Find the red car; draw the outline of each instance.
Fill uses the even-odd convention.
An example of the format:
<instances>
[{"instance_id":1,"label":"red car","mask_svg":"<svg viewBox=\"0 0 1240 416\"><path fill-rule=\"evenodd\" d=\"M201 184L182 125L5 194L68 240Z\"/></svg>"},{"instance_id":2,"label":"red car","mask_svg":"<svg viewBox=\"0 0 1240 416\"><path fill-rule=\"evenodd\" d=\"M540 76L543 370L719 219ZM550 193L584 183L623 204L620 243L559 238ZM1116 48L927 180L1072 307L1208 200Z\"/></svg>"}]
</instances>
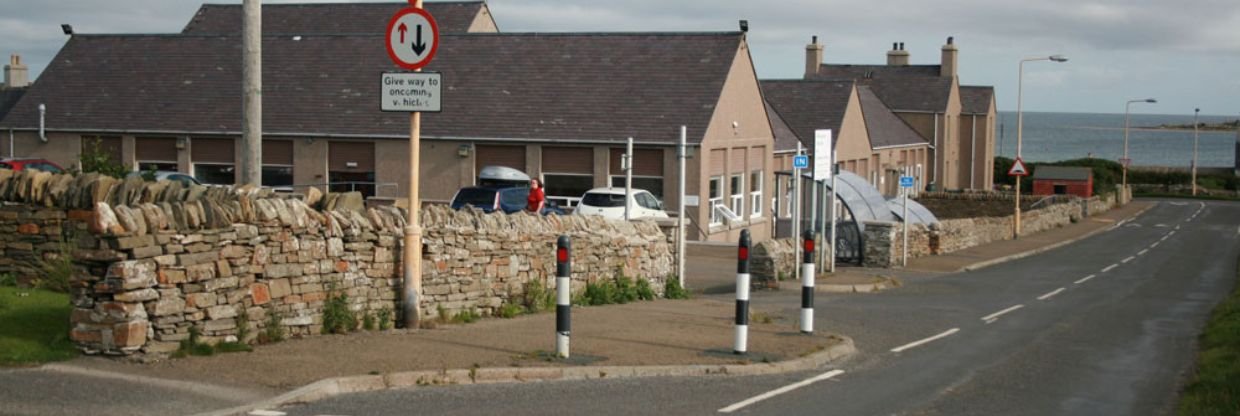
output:
<instances>
[{"instance_id":1,"label":"red car","mask_svg":"<svg viewBox=\"0 0 1240 416\"><path fill-rule=\"evenodd\" d=\"M19 171L25 169L32 169L45 171L53 173L64 173L65 171L62 167L55 163L45 159L9 159L0 159L0 169L9 169L15 171Z\"/></svg>"}]
</instances>

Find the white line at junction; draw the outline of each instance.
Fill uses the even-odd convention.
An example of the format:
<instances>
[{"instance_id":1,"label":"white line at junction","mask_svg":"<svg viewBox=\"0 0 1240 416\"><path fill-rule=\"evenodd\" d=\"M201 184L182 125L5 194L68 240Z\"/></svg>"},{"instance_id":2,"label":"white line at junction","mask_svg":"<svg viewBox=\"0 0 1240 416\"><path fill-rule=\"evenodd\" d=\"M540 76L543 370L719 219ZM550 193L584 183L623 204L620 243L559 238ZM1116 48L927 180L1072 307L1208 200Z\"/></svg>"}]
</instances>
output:
<instances>
[{"instance_id":1,"label":"white line at junction","mask_svg":"<svg viewBox=\"0 0 1240 416\"><path fill-rule=\"evenodd\" d=\"M1101 270L1102 273L1104 273L1108 272L1113 269L1119 266L1118 264L1112 264Z\"/></svg>"},{"instance_id":2,"label":"white line at junction","mask_svg":"<svg viewBox=\"0 0 1240 416\"><path fill-rule=\"evenodd\" d=\"M1095 273L1090 275L1086 277L1076 281L1074 283L1079 285L1080 284L1084 283L1096 277Z\"/></svg>"},{"instance_id":3,"label":"white line at junction","mask_svg":"<svg viewBox=\"0 0 1240 416\"><path fill-rule=\"evenodd\" d=\"M1149 246L1151 249L1157 247L1160 243L1160 241L1156 241ZM1238 234L1240 234L1240 230L1238 230Z\"/></svg>"},{"instance_id":4,"label":"white line at junction","mask_svg":"<svg viewBox=\"0 0 1240 416\"><path fill-rule=\"evenodd\" d=\"M816 382L829 379L844 373L844 370L832 370L814 377L770 391L720 409L717 411L720 413L730 413L763 400L812 384Z\"/></svg>"},{"instance_id":5,"label":"white line at junction","mask_svg":"<svg viewBox=\"0 0 1240 416\"><path fill-rule=\"evenodd\" d=\"M1121 263L1127 263L1135 259L1135 256L1129 256L1121 261Z\"/></svg>"},{"instance_id":6,"label":"white line at junction","mask_svg":"<svg viewBox=\"0 0 1240 416\"><path fill-rule=\"evenodd\" d=\"M1016 305L986 316L981 318L981 320L991 323L997 320L1001 316L1019 309L1023 308L1025 306L1022 304L1020 305Z\"/></svg>"},{"instance_id":7,"label":"white line at junction","mask_svg":"<svg viewBox=\"0 0 1240 416\"><path fill-rule=\"evenodd\" d=\"M954 328L934 336L917 341L898 347L889 350L894 353L898 353L940 339L951 335L959 331L959 328Z\"/></svg>"},{"instance_id":8,"label":"white line at junction","mask_svg":"<svg viewBox=\"0 0 1240 416\"><path fill-rule=\"evenodd\" d=\"M1059 288L1051 292L1045 294L1036 298L1039 300L1045 300L1054 296L1064 291L1066 289L1062 287Z\"/></svg>"},{"instance_id":9,"label":"white line at junction","mask_svg":"<svg viewBox=\"0 0 1240 416\"><path fill-rule=\"evenodd\" d=\"M1145 254L1148 253L1149 249L1143 249L1137 253L1137 256L1140 256Z\"/></svg>"}]
</instances>

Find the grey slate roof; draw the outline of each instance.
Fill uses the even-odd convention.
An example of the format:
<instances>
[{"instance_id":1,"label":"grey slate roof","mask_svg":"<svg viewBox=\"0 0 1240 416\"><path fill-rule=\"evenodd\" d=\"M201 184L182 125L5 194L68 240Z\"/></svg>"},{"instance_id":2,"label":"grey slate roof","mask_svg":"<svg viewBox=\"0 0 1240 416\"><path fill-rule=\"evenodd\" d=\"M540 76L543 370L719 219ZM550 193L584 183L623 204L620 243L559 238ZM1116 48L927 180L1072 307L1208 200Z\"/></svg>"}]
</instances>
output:
<instances>
[{"instance_id":1,"label":"grey slate roof","mask_svg":"<svg viewBox=\"0 0 1240 416\"><path fill-rule=\"evenodd\" d=\"M10 110L24 94L27 88L10 88L0 87L0 119L3 119Z\"/></svg>"},{"instance_id":2,"label":"grey slate roof","mask_svg":"<svg viewBox=\"0 0 1240 416\"><path fill-rule=\"evenodd\" d=\"M761 84L765 98L787 124L790 129L809 151L813 152L815 129L831 129L838 137L855 83L851 80L837 81L807 80L763 80ZM789 149L781 149L777 143L776 151ZM790 144L795 150L795 141Z\"/></svg>"},{"instance_id":3,"label":"grey slate roof","mask_svg":"<svg viewBox=\"0 0 1240 416\"><path fill-rule=\"evenodd\" d=\"M876 79L911 77L940 77L941 65L907 65L903 66L873 65L831 64L824 64L819 67L818 77L825 79L861 79L865 78Z\"/></svg>"},{"instance_id":4,"label":"grey slate roof","mask_svg":"<svg viewBox=\"0 0 1240 416\"><path fill-rule=\"evenodd\" d=\"M928 144L926 140L917 133L902 119L893 113L873 92L870 86L858 86L858 94L870 140L871 146L875 148Z\"/></svg>"},{"instance_id":5,"label":"grey slate roof","mask_svg":"<svg viewBox=\"0 0 1240 416\"><path fill-rule=\"evenodd\" d=\"M962 114L987 114L990 110L990 106L994 92L994 86L967 86L961 85L960 92L962 108Z\"/></svg>"},{"instance_id":6,"label":"grey slate roof","mask_svg":"<svg viewBox=\"0 0 1240 416\"><path fill-rule=\"evenodd\" d=\"M1039 165L1034 168L1033 179L1060 180L1072 180L1087 181L1092 175L1092 169L1085 167L1071 167L1043 165Z\"/></svg>"},{"instance_id":7,"label":"grey slate roof","mask_svg":"<svg viewBox=\"0 0 1240 416\"><path fill-rule=\"evenodd\" d=\"M440 138L620 141L631 135L639 142L676 143L679 135L677 126L688 125L691 142L700 142L717 104L726 78L744 40L742 32L723 33L561 34L444 34L436 59L425 69L443 73L443 112L423 114L423 136ZM38 124L37 102L48 104L47 124L52 130L135 132L163 131L190 134L238 134L241 130L241 56L239 36L195 35L74 35L0 125L32 129ZM290 36L271 36L263 38L264 130L267 135L408 137L408 114L380 112L380 73L397 70L386 55L383 35L307 35L296 41Z\"/></svg>"},{"instance_id":8,"label":"grey slate roof","mask_svg":"<svg viewBox=\"0 0 1240 416\"><path fill-rule=\"evenodd\" d=\"M776 109L774 109L768 101L764 102L767 113L772 129L775 141L774 148L774 152L795 152L797 143L799 139Z\"/></svg>"},{"instance_id":9,"label":"grey slate roof","mask_svg":"<svg viewBox=\"0 0 1240 416\"><path fill-rule=\"evenodd\" d=\"M828 80L851 79L861 84L872 86L874 91L890 109L897 111L944 112L951 95L952 78L940 76L940 65L909 65L903 66L823 64L811 79Z\"/></svg>"},{"instance_id":10,"label":"grey slate roof","mask_svg":"<svg viewBox=\"0 0 1240 416\"><path fill-rule=\"evenodd\" d=\"M403 8L410 7L408 1L374 3L313 3L291 4L263 4L262 9L262 30L265 35L280 34L337 34L384 33L388 22L394 13ZM183 30L182 34L241 34L243 11L241 4L203 4ZM422 5L435 19L441 33L466 33L476 17L486 6L484 1L460 1L456 2L426 2Z\"/></svg>"}]
</instances>

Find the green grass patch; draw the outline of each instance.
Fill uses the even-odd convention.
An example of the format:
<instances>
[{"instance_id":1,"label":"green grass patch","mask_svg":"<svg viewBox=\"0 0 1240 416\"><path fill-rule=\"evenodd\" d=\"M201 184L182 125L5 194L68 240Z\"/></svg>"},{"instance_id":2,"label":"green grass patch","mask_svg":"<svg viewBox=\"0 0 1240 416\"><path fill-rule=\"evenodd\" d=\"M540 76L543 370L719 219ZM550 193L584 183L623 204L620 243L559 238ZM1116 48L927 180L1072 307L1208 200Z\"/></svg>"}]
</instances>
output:
<instances>
[{"instance_id":1,"label":"green grass patch","mask_svg":"<svg viewBox=\"0 0 1240 416\"><path fill-rule=\"evenodd\" d=\"M35 289L22 289L14 287L2 286L0 290L0 366L36 365L48 362L66 360L76 357L78 353L73 344L69 339L71 306L67 294Z\"/></svg>"},{"instance_id":2,"label":"green grass patch","mask_svg":"<svg viewBox=\"0 0 1240 416\"><path fill-rule=\"evenodd\" d=\"M664 297L667 299L689 299L690 295L688 290L683 287L676 276L670 276L666 279Z\"/></svg>"},{"instance_id":3,"label":"green grass patch","mask_svg":"<svg viewBox=\"0 0 1240 416\"><path fill-rule=\"evenodd\" d=\"M1216 307L1200 339L1196 378L1186 388L1179 404L1178 415L1240 415L1240 286L1229 297Z\"/></svg>"}]
</instances>

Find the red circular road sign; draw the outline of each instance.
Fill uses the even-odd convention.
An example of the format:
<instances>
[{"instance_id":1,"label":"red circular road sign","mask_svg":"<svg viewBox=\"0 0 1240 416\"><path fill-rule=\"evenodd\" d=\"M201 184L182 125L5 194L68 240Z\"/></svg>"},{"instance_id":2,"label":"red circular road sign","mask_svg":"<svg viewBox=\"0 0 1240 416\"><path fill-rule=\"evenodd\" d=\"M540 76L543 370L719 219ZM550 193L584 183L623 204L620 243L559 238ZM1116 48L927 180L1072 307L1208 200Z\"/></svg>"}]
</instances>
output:
<instances>
[{"instance_id":1,"label":"red circular road sign","mask_svg":"<svg viewBox=\"0 0 1240 416\"><path fill-rule=\"evenodd\" d=\"M414 70L424 67L431 61L437 51L439 40L439 33L437 24L431 15L423 9L410 7L399 10L390 20L387 27L386 46L387 54L395 64L403 68Z\"/></svg>"}]
</instances>

